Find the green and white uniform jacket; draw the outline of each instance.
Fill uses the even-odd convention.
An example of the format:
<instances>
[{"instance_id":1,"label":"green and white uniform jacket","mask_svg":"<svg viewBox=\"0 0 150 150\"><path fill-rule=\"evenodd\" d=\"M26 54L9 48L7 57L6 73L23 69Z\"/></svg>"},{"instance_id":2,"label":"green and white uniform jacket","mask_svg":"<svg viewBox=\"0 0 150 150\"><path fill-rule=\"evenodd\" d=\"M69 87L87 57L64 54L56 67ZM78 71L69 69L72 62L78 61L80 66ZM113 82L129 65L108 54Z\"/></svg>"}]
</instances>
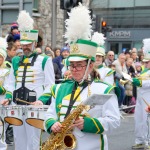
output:
<instances>
[{"instance_id":1,"label":"green and white uniform jacket","mask_svg":"<svg viewBox=\"0 0 150 150\"><path fill-rule=\"evenodd\" d=\"M74 129L73 133L75 136L77 140L77 146L74 150L108 150L108 145L107 141L106 132L109 132L120 125L120 115L118 107L117 97L114 93L113 96L109 99L102 105L98 105L96 106L92 109L88 111L90 117L84 117L84 127L82 131L81 131L77 128ZM73 87L74 87L75 81L69 80L68 80L61 84L55 85L53 86L51 90L52 98L52 102L49 108L45 117L45 121L44 125L47 132L50 132L51 128L51 127L54 123L58 121L62 122L66 113ZM113 91L114 87L104 83L100 82L93 81L90 86L91 94L96 94L113 93ZM78 105L84 100L87 98L88 92L88 87L86 87L81 93L74 104L73 109ZM78 86L74 96L75 98L83 87Z\"/></svg>"},{"instance_id":2,"label":"green and white uniform jacket","mask_svg":"<svg viewBox=\"0 0 150 150\"><path fill-rule=\"evenodd\" d=\"M8 83L7 85L9 73L9 69L5 68L0 68L0 101L5 99L5 95L7 87Z\"/></svg>"},{"instance_id":3,"label":"green and white uniform jacket","mask_svg":"<svg viewBox=\"0 0 150 150\"><path fill-rule=\"evenodd\" d=\"M37 98L43 94L43 97L48 93L51 87L55 82L54 75L54 71L52 61L50 57L38 55L36 61L34 62L34 66L28 66L27 68L25 82L25 87L29 89L29 90L33 90L36 92L37 96ZM9 85L8 90L6 94L6 98L12 98L12 94L14 90L19 89L22 85L22 81L24 66L19 66L20 58L21 57L17 56L13 58L12 62L12 66L10 72L9 81ZM31 63L32 59L35 54L34 52L33 54L31 54L29 58L28 57L29 63Z\"/></svg>"},{"instance_id":4,"label":"green and white uniform jacket","mask_svg":"<svg viewBox=\"0 0 150 150\"><path fill-rule=\"evenodd\" d=\"M113 75L114 71L113 70L109 68L102 65L99 65L97 69L96 69L100 75L101 80L104 82L108 83L112 85L114 84L114 73Z\"/></svg>"}]
</instances>

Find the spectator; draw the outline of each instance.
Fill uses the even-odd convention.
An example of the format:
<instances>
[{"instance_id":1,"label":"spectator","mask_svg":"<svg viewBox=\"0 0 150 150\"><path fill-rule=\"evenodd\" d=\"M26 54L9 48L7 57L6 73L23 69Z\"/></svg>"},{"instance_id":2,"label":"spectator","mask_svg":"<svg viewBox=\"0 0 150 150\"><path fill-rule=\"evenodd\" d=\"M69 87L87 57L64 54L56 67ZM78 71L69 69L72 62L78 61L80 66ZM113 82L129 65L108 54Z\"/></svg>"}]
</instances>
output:
<instances>
[{"instance_id":1,"label":"spectator","mask_svg":"<svg viewBox=\"0 0 150 150\"><path fill-rule=\"evenodd\" d=\"M122 105L125 98L125 91L124 86L120 84L120 80L122 77L122 72L127 73L127 67L126 69L125 58L126 60L125 54L122 53L118 56L120 57L111 64L115 65L116 69L116 75L115 76L119 77L115 80L117 80L117 84L121 91L121 94L118 100L119 106L120 108L121 106Z\"/></svg>"},{"instance_id":2,"label":"spectator","mask_svg":"<svg viewBox=\"0 0 150 150\"><path fill-rule=\"evenodd\" d=\"M126 60L131 57L130 54L130 50L127 49L124 54L125 54L126 58Z\"/></svg>"},{"instance_id":3,"label":"spectator","mask_svg":"<svg viewBox=\"0 0 150 150\"><path fill-rule=\"evenodd\" d=\"M14 21L11 25L11 29L6 39L7 42L15 42L16 40L20 40L20 34L18 30L18 24L15 22Z\"/></svg>"},{"instance_id":4,"label":"spectator","mask_svg":"<svg viewBox=\"0 0 150 150\"><path fill-rule=\"evenodd\" d=\"M44 52L45 54L46 52L47 51L52 51L52 48L50 46L46 46Z\"/></svg>"},{"instance_id":5,"label":"spectator","mask_svg":"<svg viewBox=\"0 0 150 150\"><path fill-rule=\"evenodd\" d=\"M38 48L37 46L36 51L38 54L42 54L42 50L39 46Z\"/></svg>"},{"instance_id":6,"label":"spectator","mask_svg":"<svg viewBox=\"0 0 150 150\"><path fill-rule=\"evenodd\" d=\"M7 52L7 57L5 62L7 67L10 68L11 68L12 59L15 55L16 56L17 47L16 46L13 42L9 42L11 43L8 43Z\"/></svg>"},{"instance_id":7,"label":"spectator","mask_svg":"<svg viewBox=\"0 0 150 150\"><path fill-rule=\"evenodd\" d=\"M60 52L61 54L60 50L61 52L60 48L57 47L53 49L55 56L56 57L60 56Z\"/></svg>"},{"instance_id":8,"label":"spectator","mask_svg":"<svg viewBox=\"0 0 150 150\"><path fill-rule=\"evenodd\" d=\"M57 64L60 70L62 71L62 67L63 68L65 64L64 63L64 59L65 59L69 56L70 52L68 51L70 51L69 47L66 46L62 48L61 51L61 55L53 59L53 62Z\"/></svg>"},{"instance_id":9,"label":"spectator","mask_svg":"<svg viewBox=\"0 0 150 150\"><path fill-rule=\"evenodd\" d=\"M111 65L114 61L114 52L113 51L109 51L107 54L107 59L106 57L105 62L106 66L107 66Z\"/></svg>"},{"instance_id":10,"label":"spectator","mask_svg":"<svg viewBox=\"0 0 150 150\"><path fill-rule=\"evenodd\" d=\"M17 49L21 49L22 48L21 45L20 40L17 40L13 43L16 45Z\"/></svg>"},{"instance_id":11,"label":"spectator","mask_svg":"<svg viewBox=\"0 0 150 150\"><path fill-rule=\"evenodd\" d=\"M136 62L135 64L136 72L136 76L139 76L141 74L142 70L142 66L140 62Z\"/></svg>"}]
</instances>

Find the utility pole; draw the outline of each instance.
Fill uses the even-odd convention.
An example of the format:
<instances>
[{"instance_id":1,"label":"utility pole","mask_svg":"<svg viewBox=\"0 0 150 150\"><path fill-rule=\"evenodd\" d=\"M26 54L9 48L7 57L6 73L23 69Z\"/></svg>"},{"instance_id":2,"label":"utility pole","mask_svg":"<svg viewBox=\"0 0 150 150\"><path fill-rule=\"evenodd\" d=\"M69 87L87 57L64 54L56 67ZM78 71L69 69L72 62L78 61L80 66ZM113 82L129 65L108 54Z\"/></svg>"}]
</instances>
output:
<instances>
[{"instance_id":1,"label":"utility pole","mask_svg":"<svg viewBox=\"0 0 150 150\"><path fill-rule=\"evenodd\" d=\"M56 47L56 30L57 26L56 28L57 22L56 24L57 16L56 18L57 14L57 0L52 0L52 22L51 35L51 44L52 48Z\"/></svg>"}]
</instances>

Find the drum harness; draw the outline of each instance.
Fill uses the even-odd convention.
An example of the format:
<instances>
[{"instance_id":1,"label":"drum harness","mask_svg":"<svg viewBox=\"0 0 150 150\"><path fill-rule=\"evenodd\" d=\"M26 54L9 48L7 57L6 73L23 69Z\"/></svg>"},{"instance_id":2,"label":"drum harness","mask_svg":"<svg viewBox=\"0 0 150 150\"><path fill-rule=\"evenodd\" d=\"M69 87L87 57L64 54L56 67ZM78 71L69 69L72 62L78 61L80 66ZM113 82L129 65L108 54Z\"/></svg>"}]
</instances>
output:
<instances>
[{"instance_id":1,"label":"drum harness","mask_svg":"<svg viewBox=\"0 0 150 150\"><path fill-rule=\"evenodd\" d=\"M24 66L23 74L22 79L22 86L18 89L13 92L13 102L20 105L25 105L25 103L17 101L16 102L16 98L22 99L28 102L32 102L36 101L36 92L32 90L29 90L29 89L25 87L25 81L27 69L28 66L34 66L34 62L35 62L38 56L38 54L37 54L33 56L31 63L23 63L24 57L25 56L22 56L20 57L19 66Z\"/></svg>"}]
</instances>

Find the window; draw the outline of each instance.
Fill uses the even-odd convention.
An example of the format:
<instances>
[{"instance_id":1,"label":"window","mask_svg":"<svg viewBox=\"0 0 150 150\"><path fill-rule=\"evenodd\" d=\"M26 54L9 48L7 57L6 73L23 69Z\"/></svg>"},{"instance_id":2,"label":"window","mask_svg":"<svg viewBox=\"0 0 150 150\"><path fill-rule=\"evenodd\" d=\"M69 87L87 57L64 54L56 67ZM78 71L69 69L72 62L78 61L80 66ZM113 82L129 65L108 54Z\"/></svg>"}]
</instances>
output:
<instances>
[{"instance_id":1,"label":"window","mask_svg":"<svg viewBox=\"0 0 150 150\"><path fill-rule=\"evenodd\" d=\"M33 12L38 12L39 0L33 0Z\"/></svg>"}]
</instances>

